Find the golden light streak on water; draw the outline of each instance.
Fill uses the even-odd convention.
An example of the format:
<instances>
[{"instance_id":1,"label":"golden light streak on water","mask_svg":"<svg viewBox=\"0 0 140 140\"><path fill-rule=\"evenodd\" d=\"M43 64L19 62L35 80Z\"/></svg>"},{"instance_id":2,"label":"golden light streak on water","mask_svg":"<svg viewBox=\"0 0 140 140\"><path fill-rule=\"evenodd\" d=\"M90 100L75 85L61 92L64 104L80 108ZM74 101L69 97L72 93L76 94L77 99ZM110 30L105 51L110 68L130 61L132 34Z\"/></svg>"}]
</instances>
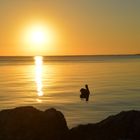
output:
<instances>
[{"instance_id":1,"label":"golden light streak on water","mask_svg":"<svg viewBox=\"0 0 140 140\"><path fill-rule=\"evenodd\" d=\"M44 95L42 94L44 94L42 90L43 88L42 80L43 66L43 57L41 56L36 56L34 57L35 61L35 80L37 87L37 94L39 97Z\"/></svg>"}]
</instances>

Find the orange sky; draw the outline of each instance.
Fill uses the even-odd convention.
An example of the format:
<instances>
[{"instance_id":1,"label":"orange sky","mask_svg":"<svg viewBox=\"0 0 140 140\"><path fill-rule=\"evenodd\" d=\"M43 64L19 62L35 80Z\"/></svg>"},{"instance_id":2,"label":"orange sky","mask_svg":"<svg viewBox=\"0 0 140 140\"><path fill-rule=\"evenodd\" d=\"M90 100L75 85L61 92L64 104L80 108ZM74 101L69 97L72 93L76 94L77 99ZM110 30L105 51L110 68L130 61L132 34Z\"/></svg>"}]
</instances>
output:
<instances>
[{"instance_id":1,"label":"orange sky","mask_svg":"<svg viewBox=\"0 0 140 140\"><path fill-rule=\"evenodd\" d=\"M127 54L140 53L140 13L140 0L118 0L116 1L112 0L108 1L102 0L0 0L0 55L68 55L109 54ZM49 29L52 33L52 37L50 43L46 44L42 47L36 47L25 44L24 39L24 30L29 29L36 24L40 24L40 25ZM48 32L49 38L51 36Z\"/></svg>"}]
</instances>

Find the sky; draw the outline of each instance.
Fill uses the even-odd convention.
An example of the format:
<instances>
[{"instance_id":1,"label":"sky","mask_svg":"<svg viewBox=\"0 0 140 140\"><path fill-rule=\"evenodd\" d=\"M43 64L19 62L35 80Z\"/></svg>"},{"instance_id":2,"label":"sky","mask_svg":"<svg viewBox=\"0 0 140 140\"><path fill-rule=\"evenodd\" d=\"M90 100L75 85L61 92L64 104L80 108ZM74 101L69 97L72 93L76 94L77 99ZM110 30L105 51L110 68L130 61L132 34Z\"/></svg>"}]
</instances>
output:
<instances>
[{"instance_id":1,"label":"sky","mask_svg":"<svg viewBox=\"0 0 140 140\"><path fill-rule=\"evenodd\" d=\"M15 55L55 55L80 55L121 54L140 54L140 0L0 0L0 55L6 55L4 56ZM45 34L44 44L39 44L36 40L43 40L40 33L39 35L33 39L32 37L38 27L42 27L42 33ZM31 29L35 26L34 33Z\"/></svg>"}]
</instances>

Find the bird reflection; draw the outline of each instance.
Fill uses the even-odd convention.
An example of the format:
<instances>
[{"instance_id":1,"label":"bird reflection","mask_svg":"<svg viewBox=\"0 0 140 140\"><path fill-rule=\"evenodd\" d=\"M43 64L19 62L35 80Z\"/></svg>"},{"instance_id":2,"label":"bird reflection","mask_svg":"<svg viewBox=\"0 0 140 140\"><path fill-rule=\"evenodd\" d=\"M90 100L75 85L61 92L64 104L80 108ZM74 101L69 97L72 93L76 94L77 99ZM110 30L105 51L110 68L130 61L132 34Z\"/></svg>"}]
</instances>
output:
<instances>
[{"instance_id":1,"label":"bird reflection","mask_svg":"<svg viewBox=\"0 0 140 140\"><path fill-rule=\"evenodd\" d=\"M43 57L41 56L35 56L34 60L35 58L35 80L37 87L37 92L38 96L43 96L43 91L42 90L43 86L42 81L42 77L43 63Z\"/></svg>"}]
</instances>

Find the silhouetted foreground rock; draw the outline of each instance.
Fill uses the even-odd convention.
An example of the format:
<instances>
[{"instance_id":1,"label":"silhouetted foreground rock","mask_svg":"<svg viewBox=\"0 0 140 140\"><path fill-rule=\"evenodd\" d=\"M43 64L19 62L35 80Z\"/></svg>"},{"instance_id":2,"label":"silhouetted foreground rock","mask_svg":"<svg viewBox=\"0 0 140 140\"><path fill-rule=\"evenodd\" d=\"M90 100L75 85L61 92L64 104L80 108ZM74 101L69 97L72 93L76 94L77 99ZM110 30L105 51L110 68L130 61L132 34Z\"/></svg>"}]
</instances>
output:
<instances>
[{"instance_id":1,"label":"silhouetted foreground rock","mask_svg":"<svg viewBox=\"0 0 140 140\"><path fill-rule=\"evenodd\" d=\"M94 124L80 125L76 127L69 130L66 123L65 119L62 113L53 109L49 109L43 112L36 109L32 107L18 107L18 108L0 111L0 140L140 140L140 111L132 111L122 112L114 116L111 116L104 120L98 123Z\"/></svg>"},{"instance_id":2,"label":"silhouetted foreground rock","mask_svg":"<svg viewBox=\"0 0 140 140\"><path fill-rule=\"evenodd\" d=\"M49 109L43 112L44 111L40 111L32 107L20 107L18 108L0 111L0 140L59 140L63 138L68 131L68 128L64 117L62 113L53 109Z\"/></svg>"},{"instance_id":3,"label":"silhouetted foreground rock","mask_svg":"<svg viewBox=\"0 0 140 140\"><path fill-rule=\"evenodd\" d=\"M114 116L111 116L104 120L98 123L94 124L81 125L77 127L71 129L69 133L69 140L140 140L140 111L125 111L127 112L122 112Z\"/></svg>"}]
</instances>

